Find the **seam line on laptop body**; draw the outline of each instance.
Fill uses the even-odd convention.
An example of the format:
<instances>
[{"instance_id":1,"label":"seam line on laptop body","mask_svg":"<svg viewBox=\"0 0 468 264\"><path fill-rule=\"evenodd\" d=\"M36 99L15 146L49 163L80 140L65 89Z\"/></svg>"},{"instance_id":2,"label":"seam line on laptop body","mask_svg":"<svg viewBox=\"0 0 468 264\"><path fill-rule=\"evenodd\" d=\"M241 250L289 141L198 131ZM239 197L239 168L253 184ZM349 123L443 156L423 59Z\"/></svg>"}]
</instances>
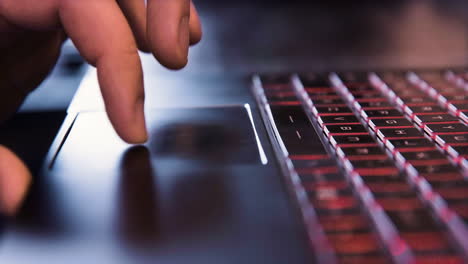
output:
<instances>
[{"instance_id":1,"label":"seam line on laptop body","mask_svg":"<svg viewBox=\"0 0 468 264\"><path fill-rule=\"evenodd\" d=\"M49 170L53 169L53 167L57 158L69 135L77 119L78 115L78 113L71 115L69 114L62 125L62 126L61 130L55 139L50 149L50 154L49 152L46 168ZM65 131L61 131L64 129L68 122L70 122L67 127ZM71 121L68 120L69 117Z\"/></svg>"}]
</instances>

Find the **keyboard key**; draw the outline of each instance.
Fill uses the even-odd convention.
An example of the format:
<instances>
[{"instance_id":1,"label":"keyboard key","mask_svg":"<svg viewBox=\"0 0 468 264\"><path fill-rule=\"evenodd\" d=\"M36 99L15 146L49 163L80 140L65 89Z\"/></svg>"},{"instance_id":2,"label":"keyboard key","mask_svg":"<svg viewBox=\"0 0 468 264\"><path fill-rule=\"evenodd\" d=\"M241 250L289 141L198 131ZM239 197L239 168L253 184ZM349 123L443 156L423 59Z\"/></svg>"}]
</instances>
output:
<instances>
[{"instance_id":1,"label":"keyboard key","mask_svg":"<svg viewBox=\"0 0 468 264\"><path fill-rule=\"evenodd\" d=\"M381 96L380 92L375 91L377 92L372 92L357 94L353 94L353 98L356 100L362 99L366 99L377 98L381 97Z\"/></svg>"},{"instance_id":2,"label":"keyboard key","mask_svg":"<svg viewBox=\"0 0 468 264\"><path fill-rule=\"evenodd\" d=\"M433 186L437 187L446 186L451 184L455 186L463 182L464 178L463 179L463 175L458 172L440 172L436 173L425 173L427 174L422 173L422 174L427 181Z\"/></svg>"},{"instance_id":3,"label":"keyboard key","mask_svg":"<svg viewBox=\"0 0 468 264\"><path fill-rule=\"evenodd\" d=\"M447 187L437 187L433 189L438 193L445 199L468 199L468 187L466 186L451 186Z\"/></svg>"},{"instance_id":4,"label":"keyboard key","mask_svg":"<svg viewBox=\"0 0 468 264\"><path fill-rule=\"evenodd\" d=\"M448 134L446 135L439 135L438 137L443 145L444 144L451 144L449 145L455 144L453 145L460 144L468 144L468 135L464 134L459 134L452 135Z\"/></svg>"},{"instance_id":5,"label":"keyboard key","mask_svg":"<svg viewBox=\"0 0 468 264\"><path fill-rule=\"evenodd\" d=\"M323 227L326 233L327 232L360 231L364 231L368 230L369 225L366 223L367 221L362 215L358 214L353 214L349 215L340 215L338 216L334 215L322 216L318 218Z\"/></svg>"},{"instance_id":6,"label":"keyboard key","mask_svg":"<svg viewBox=\"0 0 468 264\"><path fill-rule=\"evenodd\" d=\"M320 123L323 124L330 124L349 123L360 123L358 119L353 115L336 115L332 116L321 116L318 118Z\"/></svg>"},{"instance_id":7,"label":"keyboard key","mask_svg":"<svg viewBox=\"0 0 468 264\"><path fill-rule=\"evenodd\" d=\"M418 166L414 166L417 171L422 174L427 175L432 174L447 173L447 176L451 175L448 173L453 173L457 174L459 172L458 171L454 166L444 164L446 165L432 165Z\"/></svg>"},{"instance_id":8,"label":"keyboard key","mask_svg":"<svg viewBox=\"0 0 468 264\"><path fill-rule=\"evenodd\" d=\"M363 125L359 124L355 125L325 125L324 127L324 131L327 135L344 134L353 134L357 133L362 134L366 134L368 133L366 129Z\"/></svg>"},{"instance_id":9,"label":"keyboard key","mask_svg":"<svg viewBox=\"0 0 468 264\"><path fill-rule=\"evenodd\" d=\"M395 166L393 162L393 161L388 158L380 160L362 160L350 161L351 165L356 169L367 168L378 168L393 167Z\"/></svg>"},{"instance_id":10,"label":"keyboard key","mask_svg":"<svg viewBox=\"0 0 468 264\"><path fill-rule=\"evenodd\" d=\"M423 104L421 103L426 103L429 105L436 106L436 103L430 98L424 95L424 93L420 92L415 93L411 94L410 92L407 92L408 95L404 94L406 95L402 96L401 93L398 93L399 97L400 95L400 100L405 104L409 106L413 105L415 106Z\"/></svg>"},{"instance_id":11,"label":"keyboard key","mask_svg":"<svg viewBox=\"0 0 468 264\"><path fill-rule=\"evenodd\" d=\"M400 154L404 159L408 161L415 160L447 160L447 164L448 162L448 161L445 155L436 150L432 150L433 151L408 152L400 152Z\"/></svg>"},{"instance_id":12,"label":"keyboard key","mask_svg":"<svg viewBox=\"0 0 468 264\"><path fill-rule=\"evenodd\" d=\"M343 113L352 113L351 109L348 108L350 107L345 106L343 107L315 107L315 111L320 115L332 114Z\"/></svg>"},{"instance_id":13,"label":"keyboard key","mask_svg":"<svg viewBox=\"0 0 468 264\"><path fill-rule=\"evenodd\" d=\"M431 215L427 210L423 209L418 209L410 211L395 211L387 212L387 214L395 225L396 225L398 230L402 232L429 231L432 230L438 230L438 225L434 221Z\"/></svg>"},{"instance_id":14,"label":"keyboard key","mask_svg":"<svg viewBox=\"0 0 468 264\"><path fill-rule=\"evenodd\" d=\"M450 246L445 236L447 236L441 232L405 232L400 234L404 240L405 239L411 248L417 252L422 251L428 252L435 251L450 250Z\"/></svg>"},{"instance_id":15,"label":"keyboard key","mask_svg":"<svg viewBox=\"0 0 468 264\"><path fill-rule=\"evenodd\" d=\"M409 121L405 118L397 118L393 119L373 119L369 121L369 125L373 128L383 128L402 127L409 128L414 127L413 123Z\"/></svg>"},{"instance_id":16,"label":"keyboard key","mask_svg":"<svg viewBox=\"0 0 468 264\"><path fill-rule=\"evenodd\" d=\"M437 114L445 114L446 112L446 110L438 106L412 106L408 108L407 108L406 112L407 112L410 114L414 113L415 114L424 114L428 113Z\"/></svg>"},{"instance_id":17,"label":"keyboard key","mask_svg":"<svg viewBox=\"0 0 468 264\"><path fill-rule=\"evenodd\" d=\"M275 92L277 91L270 93L266 92L265 94L268 101L272 102L283 101L294 101L298 100L298 99L294 92Z\"/></svg>"},{"instance_id":18,"label":"keyboard key","mask_svg":"<svg viewBox=\"0 0 468 264\"><path fill-rule=\"evenodd\" d=\"M392 107L392 105L387 102L383 101L377 101L375 102L362 102L358 103L361 108L366 109L372 108L383 107Z\"/></svg>"},{"instance_id":19,"label":"keyboard key","mask_svg":"<svg viewBox=\"0 0 468 264\"><path fill-rule=\"evenodd\" d=\"M281 129L285 127L298 127L302 128L311 126L311 122L303 110L302 106L272 106L270 107L276 126Z\"/></svg>"},{"instance_id":20,"label":"keyboard key","mask_svg":"<svg viewBox=\"0 0 468 264\"><path fill-rule=\"evenodd\" d=\"M373 252L377 252L379 249L379 244L372 233L355 233L351 234L332 234L328 235L328 237L332 246L338 254L367 254Z\"/></svg>"},{"instance_id":21,"label":"keyboard key","mask_svg":"<svg viewBox=\"0 0 468 264\"><path fill-rule=\"evenodd\" d=\"M417 129L413 127L411 128L389 128L379 129L378 132L379 137L384 138L390 139L391 138L398 138L419 137L423 137L423 134Z\"/></svg>"},{"instance_id":22,"label":"keyboard key","mask_svg":"<svg viewBox=\"0 0 468 264\"><path fill-rule=\"evenodd\" d=\"M396 198L389 197L385 197L387 198L378 198L377 201L382 207L385 211L389 211L406 212L410 211L423 209L424 207L417 197L410 198L394 197Z\"/></svg>"},{"instance_id":23,"label":"keyboard key","mask_svg":"<svg viewBox=\"0 0 468 264\"><path fill-rule=\"evenodd\" d=\"M416 195L415 192L410 186L407 182L401 181L402 182L382 183L378 183L366 182L367 187L371 190L375 197L379 198L380 197L411 197L415 195Z\"/></svg>"},{"instance_id":24,"label":"keyboard key","mask_svg":"<svg viewBox=\"0 0 468 264\"><path fill-rule=\"evenodd\" d=\"M378 118L401 118L403 117L402 113L395 109L390 109L392 110L365 110L363 114L364 117L367 118L371 119Z\"/></svg>"},{"instance_id":25,"label":"keyboard key","mask_svg":"<svg viewBox=\"0 0 468 264\"><path fill-rule=\"evenodd\" d=\"M308 127L284 128L286 129L279 128L278 130L280 134L282 140L290 156L291 155L322 155L327 153L314 129L311 124L310 128Z\"/></svg>"},{"instance_id":26,"label":"keyboard key","mask_svg":"<svg viewBox=\"0 0 468 264\"><path fill-rule=\"evenodd\" d=\"M453 253L447 253L441 252L443 253L435 254L419 255L415 257L415 259L416 263L427 264L442 264L440 263L447 264L461 264L465 263L463 259L463 258L460 257Z\"/></svg>"},{"instance_id":27,"label":"keyboard key","mask_svg":"<svg viewBox=\"0 0 468 264\"><path fill-rule=\"evenodd\" d=\"M272 113L277 129L286 148L290 156L291 155L328 155L322 144L311 123L301 107L297 106L272 106L271 109Z\"/></svg>"},{"instance_id":28,"label":"keyboard key","mask_svg":"<svg viewBox=\"0 0 468 264\"><path fill-rule=\"evenodd\" d=\"M334 104L344 104L344 101L342 99L338 98L329 98L325 97L324 99L315 99L313 100L313 104L316 106L320 106Z\"/></svg>"},{"instance_id":29,"label":"keyboard key","mask_svg":"<svg viewBox=\"0 0 468 264\"><path fill-rule=\"evenodd\" d=\"M398 176L396 175L400 175L400 171L395 167L394 166L390 167L372 168L361 168L355 169L355 173L356 172L362 177L366 176L379 177L387 177L393 175Z\"/></svg>"},{"instance_id":30,"label":"keyboard key","mask_svg":"<svg viewBox=\"0 0 468 264\"><path fill-rule=\"evenodd\" d=\"M309 173L305 172L303 173L298 173L300 178L303 183L303 184L312 182L319 183L324 183L331 184L334 182L341 182L345 185L342 186L347 186L347 182L344 182L342 174L338 172L334 173L330 173L323 171L319 171L316 173Z\"/></svg>"},{"instance_id":31,"label":"keyboard key","mask_svg":"<svg viewBox=\"0 0 468 264\"><path fill-rule=\"evenodd\" d=\"M354 196L336 196L336 195L329 197L330 196L325 196L319 197L316 192L314 192L310 194L309 198L314 200L312 202L316 208L324 210L324 209L329 210L340 210L354 208L358 206L358 202Z\"/></svg>"},{"instance_id":32,"label":"keyboard key","mask_svg":"<svg viewBox=\"0 0 468 264\"><path fill-rule=\"evenodd\" d=\"M332 88L305 88L306 92L313 98L313 96L332 96L337 95L336 91Z\"/></svg>"},{"instance_id":33,"label":"keyboard key","mask_svg":"<svg viewBox=\"0 0 468 264\"><path fill-rule=\"evenodd\" d=\"M468 127L465 125L461 123L455 123L453 124L429 124L425 126L425 130L433 134L468 134Z\"/></svg>"},{"instance_id":34,"label":"keyboard key","mask_svg":"<svg viewBox=\"0 0 468 264\"><path fill-rule=\"evenodd\" d=\"M468 100L468 95L458 94L460 95L455 95L445 96L445 98L449 101L464 100Z\"/></svg>"},{"instance_id":35,"label":"keyboard key","mask_svg":"<svg viewBox=\"0 0 468 264\"><path fill-rule=\"evenodd\" d=\"M337 145L342 147L342 145L346 145L359 146L362 144L366 144L375 145L375 140L369 135L360 135L350 136L334 135L336 136L332 136L330 140L332 144L336 146Z\"/></svg>"},{"instance_id":36,"label":"keyboard key","mask_svg":"<svg viewBox=\"0 0 468 264\"><path fill-rule=\"evenodd\" d=\"M415 120L416 122L421 123L437 123L454 122L458 122L458 118L455 117L448 114L437 114L435 115L416 115Z\"/></svg>"},{"instance_id":37,"label":"keyboard key","mask_svg":"<svg viewBox=\"0 0 468 264\"><path fill-rule=\"evenodd\" d=\"M290 158L293 164L296 169L305 168L315 168L328 167L337 166L335 160L333 159L329 159L328 155L297 155L295 156L290 156ZM307 158L311 156L318 157L315 159L309 159Z\"/></svg>"},{"instance_id":38,"label":"keyboard key","mask_svg":"<svg viewBox=\"0 0 468 264\"><path fill-rule=\"evenodd\" d=\"M384 151L379 147L356 147L354 148L340 148L338 152L340 155L344 157L361 156L365 157L371 155L369 156L380 155L386 155Z\"/></svg>"}]
</instances>

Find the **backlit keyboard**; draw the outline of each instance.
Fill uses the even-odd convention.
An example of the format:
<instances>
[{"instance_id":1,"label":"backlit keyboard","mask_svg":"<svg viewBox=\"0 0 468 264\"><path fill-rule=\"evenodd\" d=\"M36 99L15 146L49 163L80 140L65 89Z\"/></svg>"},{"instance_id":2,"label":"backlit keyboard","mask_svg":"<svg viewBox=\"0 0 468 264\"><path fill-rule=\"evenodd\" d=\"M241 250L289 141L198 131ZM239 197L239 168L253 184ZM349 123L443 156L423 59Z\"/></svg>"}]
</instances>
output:
<instances>
[{"instance_id":1,"label":"backlit keyboard","mask_svg":"<svg viewBox=\"0 0 468 264\"><path fill-rule=\"evenodd\" d=\"M310 244L318 263L468 263L468 73L447 71L425 71L419 72L344 73L275 75L261 75L253 77L253 90L285 174L289 186L300 209L310 240Z\"/></svg>"}]
</instances>

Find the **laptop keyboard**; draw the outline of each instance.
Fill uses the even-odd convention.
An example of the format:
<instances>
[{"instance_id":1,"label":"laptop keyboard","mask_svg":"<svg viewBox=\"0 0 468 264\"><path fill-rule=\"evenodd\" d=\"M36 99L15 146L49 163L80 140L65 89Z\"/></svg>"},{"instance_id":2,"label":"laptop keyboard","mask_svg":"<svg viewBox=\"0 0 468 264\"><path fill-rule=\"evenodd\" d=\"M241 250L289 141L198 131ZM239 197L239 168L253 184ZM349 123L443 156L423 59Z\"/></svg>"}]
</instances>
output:
<instances>
[{"instance_id":1,"label":"laptop keyboard","mask_svg":"<svg viewBox=\"0 0 468 264\"><path fill-rule=\"evenodd\" d=\"M276 138L275 143L290 187L301 210L312 248L318 263L467 263L468 256L468 73L447 71L426 71L417 73L409 72L305 74L256 76L253 80L253 89L272 137Z\"/></svg>"}]
</instances>

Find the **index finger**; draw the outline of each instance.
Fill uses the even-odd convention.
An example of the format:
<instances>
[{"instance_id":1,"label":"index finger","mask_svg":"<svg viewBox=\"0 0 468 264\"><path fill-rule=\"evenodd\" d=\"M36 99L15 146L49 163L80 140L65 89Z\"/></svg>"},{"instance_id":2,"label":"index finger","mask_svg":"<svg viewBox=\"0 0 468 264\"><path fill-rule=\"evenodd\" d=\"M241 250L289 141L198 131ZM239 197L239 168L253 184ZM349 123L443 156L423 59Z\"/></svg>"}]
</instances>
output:
<instances>
[{"instance_id":1,"label":"index finger","mask_svg":"<svg viewBox=\"0 0 468 264\"><path fill-rule=\"evenodd\" d=\"M147 139L146 126L144 116L144 95L142 69L137 47L130 28L116 1L112 0L103 0L99 1L91 0L63 0L59 8L59 14L63 25L67 33L85 59L91 64L97 66L98 78L106 109L109 118L116 131L122 139L130 143L144 143Z\"/></svg>"}]
</instances>

